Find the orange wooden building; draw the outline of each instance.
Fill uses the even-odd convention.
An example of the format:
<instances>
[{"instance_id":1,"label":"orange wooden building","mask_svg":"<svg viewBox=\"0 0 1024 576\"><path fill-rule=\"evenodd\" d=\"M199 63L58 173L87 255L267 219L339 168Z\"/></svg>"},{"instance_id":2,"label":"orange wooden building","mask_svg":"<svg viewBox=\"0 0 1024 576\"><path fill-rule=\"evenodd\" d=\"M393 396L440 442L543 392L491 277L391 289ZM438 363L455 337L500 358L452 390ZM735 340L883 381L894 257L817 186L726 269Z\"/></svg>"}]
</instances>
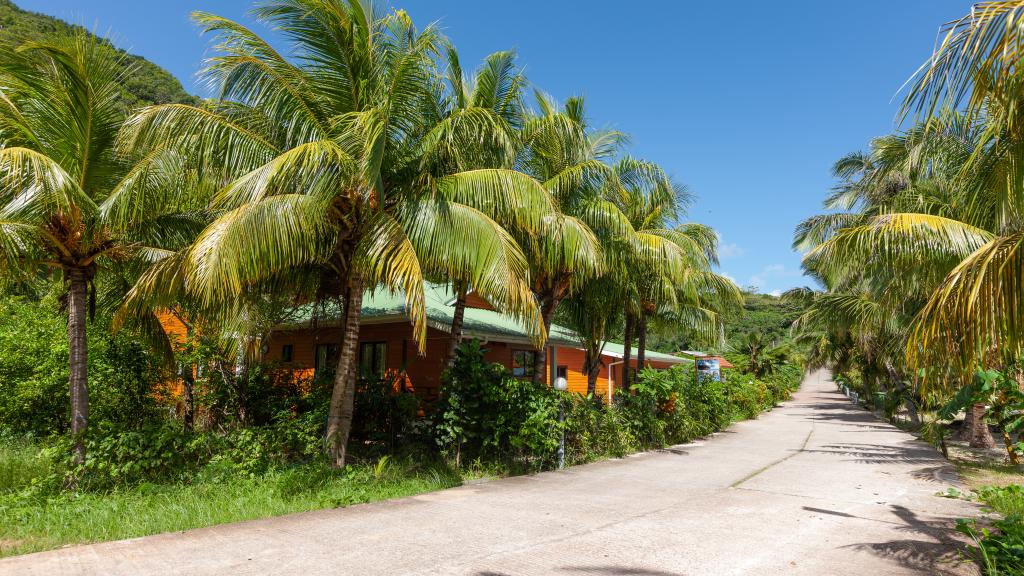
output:
<instances>
[{"instance_id":1,"label":"orange wooden building","mask_svg":"<svg viewBox=\"0 0 1024 576\"><path fill-rule=\"evenodd\" d=\"M428 329L425 355L420 355L412 331L402 295L380 291L364 295L358 353L360 373L367 375L403 374L406 382L422 399L431 400L438 396L454 310L454 298L446 286L427 284L426 291ZM340 346L341 331L338 313L320 313L314 322L313 309L301 311L291 324L279 326L273 332L266 349L266 359L308 375L315 375L319 370L334 366ZM523 328L512 318L496 311L483 299L471 295L467 302L463 332L465 338L476 338L484 343L488 360L504 364L516 377L531 378L538 352ZM551 371L544 379L549 382L552 376L562 376L568 380L570 392L586 393L587 379L582 369L585 355L578 336L571 330L555 325L551 329L545 351ZM623 372L623 348L621 344L607 343L604 350L596 393L606 397L614 394ZM682 363L692 363L691 359L648 351L644 365L656 368L665 368ZM635 353L630 365L636 369Z\"/></svg>"}]
</instances>

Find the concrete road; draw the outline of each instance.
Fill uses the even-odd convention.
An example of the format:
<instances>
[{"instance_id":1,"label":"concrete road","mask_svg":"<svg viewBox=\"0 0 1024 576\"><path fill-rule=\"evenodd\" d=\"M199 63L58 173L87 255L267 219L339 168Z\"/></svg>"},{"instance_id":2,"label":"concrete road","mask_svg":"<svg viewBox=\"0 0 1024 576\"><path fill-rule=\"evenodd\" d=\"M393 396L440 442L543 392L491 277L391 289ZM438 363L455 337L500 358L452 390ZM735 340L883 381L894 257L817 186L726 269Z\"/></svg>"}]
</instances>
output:
<instances>
[{"instance_id":1,"label":"concrete road","mask_svg":"<svg viewBox=\"0 0 1024 576\"><path fill-rule=\"evenodd\" d=\"M934 496L956 482L954 471L933 449L853 406L837 392L825 373L811 375L793 400L754 421L741 422L703 442L572 469L469 486L404 499L33 554L0 561L0 575L156 575L261 574L310 576L320 574L635 575L643 576L756 574L819 575L975 574L973 566L957 560L960 543L952 529L955 519L976 513L968 503Z\"/></svg>"}]
</instances>

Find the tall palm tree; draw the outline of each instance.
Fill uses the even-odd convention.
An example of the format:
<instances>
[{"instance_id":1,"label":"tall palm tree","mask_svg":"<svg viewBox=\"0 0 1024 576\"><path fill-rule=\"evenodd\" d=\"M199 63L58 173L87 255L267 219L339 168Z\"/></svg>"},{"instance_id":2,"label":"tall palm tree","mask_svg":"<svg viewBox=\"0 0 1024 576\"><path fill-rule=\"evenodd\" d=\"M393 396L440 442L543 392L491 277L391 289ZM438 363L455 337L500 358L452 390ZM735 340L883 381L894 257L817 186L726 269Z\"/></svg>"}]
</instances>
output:
<instances>
[{"instance_id":1,"label":"tall palm tree","mask_svg":"<svg viewBox=\"0 0 1024 576\"><path fill-rule=\"evenodd\" d=\"M424 160L429 163L432 174L439 178L480 170L499 169L512 170L516 157L517 129L521 128L524 115L522 90L526 83L525 75L515 66L515 53L507 51L497 52L488 56L473 76L467 77L463 72L457 51L449 44L446 49L447 71L445 76L447 91L438 94L439 100L436 106L440 114L436 124L426 139ZM451 283L455 298L447 361L449 365L454 361L456 349L462 340L462 329L468 292L473 288L468 277L445 277ZM514 277L515 271L496 271L495 276ZM516 224L514 220L502 224Z\"/></svg>"},{"instance_id":2,"label":"tall palm tree","mask_svg":"<svg viewBox=\"0 0 1024 576\"><path fill-rule=\"evenodd\" d=\"M538 110L527 118L521 131L522 149L518 155L517 168L532 183L548 192L553 202L553 212L542 221L536 233L518 235L529 265L533 292L540 307L545 331L549 330L558 307L562 300L599 276L606 266L604 244L614 237L628 237L633 231L619 209L604 197L603 188L611 182L612 171L607 162L625 142L625 136L617 131L594 130L588 126L582 98L570 98L561 107L547 95L536 92ZM533 378L538 384L546 379L548 356L542 347L536 362Z\"/></svg>"},{"instance_id":3,"label":"tall palm tree","mask_svg":"<svg viewBox=\"0 0 1024 576\"><path fill-rule=\"evenodd\" d=\"M125 74L131 73L121 57L85 32L40 42L29 42L0 56L0 254L3 269L10 274L34 274L40 267L60 274L64 284L69 346L71 421L75 463L85 459L84 437L89 421L87 316L96 303L96 276L107 273L112 264L136 255L142 248L174 240L182 226L187 227L188 217L172 215L183 206L173 202L148 207L130 202L140 191L167 188L169 181L145 176L162 155L141 158L115 150L115 139L128 112L121 97Z\"/></svg>"},{"instance_id":4,"label":"tall palm tree","mask_svg":"<svg viewBox=\"0 0 1024 576\"><path fill-rule=\"evenodd\" d=\"M614 166L616 186L607 187L609 201L616 205L629 222L632 233L615 244L613 253L621 280L626 330L624 364L629 366L634 328L637 336L637 366L642 369L645 362L648 325L655 317L676 325L684 324L713 343L722 332L720 312L723 308L742 305L741 292L731 281L713 272L711 267L717 263L717 235L707 226L692 223L678 224L690 200L688 192L669 178L658 165L626 157ZM624 369L623 387L630 387L629 371Z\"/></svg>"},{"instance_id":5,"label":"tall palm tree","mask_svg":"<svg viewBox=\"0 0 1024 576\"><path fill-rule=\"evenodd\" d=\"M818 276L834 295L820 298L808 313L818 320L801 322L816 332L823 330L822 321L838 323L829 338L817 340L821 343L843 342L856 348L866 383L890 381L901 388L916 366L925 377L917 379L923 389L947 390L967 377L978 357L951 340L941 343L918 341L919 329L928 317L928 308L951 271L993 237L998 219L993 202L977 202L977 190L966 183L972 156L977 153L985 122L955 113L944 113L912 127L905 133L875 139L869 155L852 155L837 162L835 173L842 181L825 205L848 211L813 217L798 226L795 247L809 249L804 259L804 268ZM870 310L876 321L867 323L863 314L857 315L859 329L850 332L851 312ZM949 370L951 358L963 361L955 370ZM904 354L913 362L908 367Z\"/></svg>"},{"instance_id":6,"label":"tall palm tree","mask_svg":"<svg viewBox=\"0 0 1024 576\"><path fill-rule=\"evenodd\" d=\"M1015 57L1024 38L1024 2L1019 0L977 3L968 15L946 25L942 42L910 83L903 112L928 117L947 109L957 109L978 128L976 140L957 177L957 185L964 191L963 209L970 225L976 213L985 215L987 221L982 234L971 231L976 241L962 243L959 260L931 296L916 325L908 351L912 360L923 360L934 354L948 354L957 360L965 373L977 364L1018 357L1024 343L1024 310L1019 301L1019 280L1024 272L1024 257L1019 249L1024 241L1024 165L1021 161L1024 142L1021 109L1024 98L1016 88L1024 74Z\"/></svg>"},{"instance_id":7,"label":"tall palm tree","mask_svg":"<svg viewBox=\"0 0 1024 576\"><path fill-rule=\"evenodd\" d=\"M404 293L415 339L424 350L426 330L423 278L433 274L466 279L484 296L526 318L539 318L526 281L528 268L513 238L486 213L455 200L470 196L494 213L528 228L538 223L551 205L543 189L502 187L503 177L490 174L434 178L423 155L438 116L436 92L441 80L435 64L445 42L433 25L419 31L404 11L377 14L371 4L353 0L278 0L259 5L252 14L280 32L292 46L293 59L280 55L268 42L236 22L203 12L193 15L206 32L216 35L218 55L210 59L204 75L220 89L220 101L206 106L167 105L148 108L134 118L124 136L124 145L144 149L168 147L202 160L203 168L223 175L226 183L216 192L209 207L217 216L181 259L187 289L205 303L230 302L255 287L292 282L296 274L318 278L318 293L342 300L342 344L334 378L326 435L332 465L344 466L353 408L356 356L363 291L381 286ZM512 278L494 273L498 270L514 272ZM465 119L487 123L487 116Z\"/></svg>"}]
</instances>

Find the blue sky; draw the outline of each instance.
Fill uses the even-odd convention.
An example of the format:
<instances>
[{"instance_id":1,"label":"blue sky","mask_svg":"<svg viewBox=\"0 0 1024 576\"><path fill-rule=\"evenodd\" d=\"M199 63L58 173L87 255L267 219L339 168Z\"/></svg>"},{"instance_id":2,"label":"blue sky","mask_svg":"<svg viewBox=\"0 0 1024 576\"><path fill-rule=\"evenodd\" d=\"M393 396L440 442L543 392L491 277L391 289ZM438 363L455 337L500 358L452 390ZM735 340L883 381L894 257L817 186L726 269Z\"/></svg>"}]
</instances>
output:
<instances>
[{"instance_id":1,"label":"blue sky","mask_svg":"<svg viewBox=\"0 0 1024 576\"><path fill-rule=\"evenodd\" d=\"M709 2L692 0L623 3L600 0L517 0L513 1L405 0L393 4L408 10L420 26L437 20L459 48L464 68L471 68L490 52L514 48L532 83L557 97L584 95L593 124L619 129L632 135L631 154L660 163L698 196L688 219L711 225L722 234L722 271L743 286L754 285L766 293L809 283L799 271L800 256L790 249L792 232L798 221L817 212L832 182L828 169L839 156L865 147L870 138L892 130L898 106L897 90L931 52L939 25L968 12L970 2L946 0L858 0L854 2L803 0ZM111 35L119 45L172 71L192 93L205 94L193 78L208 48L187 15L198 8L245 21L250 0L188 0L133 2L112 0L15 0L20 7L61 17Z\"/></svg>"}]
</instances>

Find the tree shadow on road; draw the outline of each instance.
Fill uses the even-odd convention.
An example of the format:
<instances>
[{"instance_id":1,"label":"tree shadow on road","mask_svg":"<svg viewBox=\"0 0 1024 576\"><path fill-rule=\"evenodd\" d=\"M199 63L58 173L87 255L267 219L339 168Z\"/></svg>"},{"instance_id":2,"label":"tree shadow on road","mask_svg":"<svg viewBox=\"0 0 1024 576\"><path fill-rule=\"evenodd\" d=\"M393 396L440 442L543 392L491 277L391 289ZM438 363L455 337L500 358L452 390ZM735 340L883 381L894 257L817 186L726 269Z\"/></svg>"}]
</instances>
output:
<instances>
[{"instance_id":1,"label":"tree shadow on road","mask_svg":"<svg viewBox=\"0 0 1024 576\"><path fill-rule=\"evenodd\" d=\"M966 554L966 543L955 529L955 518L939 517L926 520L919 517L912 511L903 506L893 505L888 507L898 519L900 524L897 530L908 533L908 538L879 542L854 544L844 547L870 553L876 556L892 560L905 567L918 571L922 574L944 576L960 576L970 574L977 574L976 565Z\"/></svg>"},{"instance_id":2,"label":"tree shadow on road","mask_svg":"<svg viewBox=\"0 0 1024 576\"><path fill-rule=\"evenodd\" d=\"M682 573L665 571L653 569L630 567L618 565L610 566L583 566L563 567L560 569L572 572L580 572L586 574L606 574L636 576L684 576Z\"/></svg>"},{"instance_id":3,"label":"tree shadow on road","mask_svg":"<svg viewBox=\"0 0 1024 576\"><path fill-rule=\"evenodd\" d=\"M843 444L828 444L815 448L806 448L802 452L851 457L853 462L869 464L904 463L910 464L935 465L939 455L930 447L909 443L894 445L863 443L847 443Z\"/></svg>"}]
</instances>

